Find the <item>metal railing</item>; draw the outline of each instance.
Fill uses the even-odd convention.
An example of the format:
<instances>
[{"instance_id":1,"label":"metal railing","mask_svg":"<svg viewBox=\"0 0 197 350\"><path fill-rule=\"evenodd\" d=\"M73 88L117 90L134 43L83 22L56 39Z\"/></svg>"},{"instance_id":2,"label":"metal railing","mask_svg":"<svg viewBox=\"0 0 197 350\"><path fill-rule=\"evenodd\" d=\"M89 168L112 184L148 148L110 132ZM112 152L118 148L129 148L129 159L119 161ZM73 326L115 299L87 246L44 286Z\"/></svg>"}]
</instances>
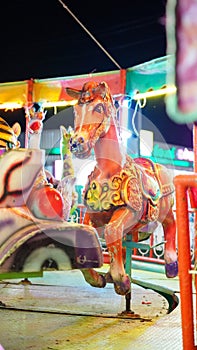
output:
<instances>
[{"instance_id":1,"label":"metal railing","mask_svg":"<svg viewBox=\"0 0 197 350\"><path fill-rule=\"evenodd\" d=\"M135 260L160 264L164 264L164 255L165 243L162 226L160 224L153 234L150 234L149 238L143 241L143 243L137 248L133 248L132 259ZM193 266L195 257L194 255L195 251L195 247L194 245L195 241L194 228L194 214L192 210L188 210L189 219L190 233L190 240L191 263ZM83 223L83 219L85 214L86 209L83 204L79 204L77 208L71 216L69 221L77 223ZM103 238L100 238L101 244L103 250L104 260L105 263L108 263L109 261L106 244ZM176 211L174 211L174 212L176 216Z\"/></svg>"}]
</instances>

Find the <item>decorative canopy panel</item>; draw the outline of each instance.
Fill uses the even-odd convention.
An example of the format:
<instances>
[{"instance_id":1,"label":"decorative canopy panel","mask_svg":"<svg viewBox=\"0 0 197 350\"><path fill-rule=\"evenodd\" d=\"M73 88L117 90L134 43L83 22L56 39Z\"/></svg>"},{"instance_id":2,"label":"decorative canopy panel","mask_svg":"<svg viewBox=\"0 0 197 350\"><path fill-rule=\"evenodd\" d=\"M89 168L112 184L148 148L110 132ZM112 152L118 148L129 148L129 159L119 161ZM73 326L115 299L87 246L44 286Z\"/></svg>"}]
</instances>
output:
<instances>
[{"instance_id":1,"label":"decorative canopy panel","mask_svg":"<svg viewBox=\"0 0 197 350\"><path fill-rule=\"evenodd\" d=\"M120 71L114 71L110 72L106 72L98 74L75 76L52 79L34 80L34 89L33 97L34 101L39 102L48 102L69 101L73 99L70 96L66 94L65 88L68 87L79 89L83 86L84 83L90 80L94 80L98 82L105 81L109 84L110 88L111 88L112 94L116 94L120 93L121 87Z\"/></svg>"},{"instance_id":2,"label":"decorative canopy panel","mask_svg":"<svg viewBox=\"0 0 197 350\"><path fill-rule=\"evenodd\" d=\"M27 104L28 88L28 81L21 81L23 82L5 83L0 84L0 108L5 110L8 106L7 105L8 103L13 105L13 108L20 108Z\"/></svg>"},{"instance_id":3,"label":"decorative canopy panel","mask_svg":"<svg viewBox=\"0 0 197 350\"><path fill-rule=\"evenodd\" d=\"M8 108L8 109L24 107L34 102L46 104L49 103L52 105L56 103L71 104L72 98L66 94L65 87L70 87L80 89L84 83L90 80L93 80L98 82L105 81L110 87L112 95L127 94L133 97L137 92L144 93L148 91L161 89L166 87L166 82L167 76L169 76L172 65L170 63L170 56L164 56L124 70L111 71L94 74L90 74L47 79L34 79L18 82L0 84L0 109Z\"/></svg>"},{"instance_id":4,"label":"decorative canopy panel","mask_svg":"<svg viewBox=\"0 0 197 350\"><path fill-rule=\"evenodd\" d=\"M91 74L58 78L48 79L33 79L25 81L14 82L8 83L4 83L0 84L0 109L12 109L25 107L33 102L42 103L51 103L52 105L58 102L62 102L66 104L66 102L71 102L72 98L66 94L65 88L70 87L80 89L86 81L93 80L98 81L96 82L106 81L110 87L113 95L118 94L125 91L125 79L126 71L123 72L118 70L119 71L113 71L95 74Z\"/></svg>"},{"instance_id":5,"label":"decorative canopy panel","mask_svg":"<svg viewBox=\"0 0 197 350\"><path fill-rule=\"evenodd\" d=\"M133 67L127 69L126 80L126 93L132 96L137 92L143 93L151 90L155 90L160 89L166 86L166 80L167 72L171 69L169 64L170 56L164 56Z\"/></svg>"}]
</instances>

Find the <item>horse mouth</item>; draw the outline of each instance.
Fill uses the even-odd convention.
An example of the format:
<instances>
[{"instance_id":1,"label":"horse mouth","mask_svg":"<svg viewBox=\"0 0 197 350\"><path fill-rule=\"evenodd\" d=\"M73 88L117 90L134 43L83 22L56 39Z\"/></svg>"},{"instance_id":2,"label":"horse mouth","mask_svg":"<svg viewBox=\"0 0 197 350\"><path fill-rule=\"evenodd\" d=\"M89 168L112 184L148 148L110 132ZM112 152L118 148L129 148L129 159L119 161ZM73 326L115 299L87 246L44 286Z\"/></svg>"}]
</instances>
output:
<instances>
[{"instance_id":1,"label":"horse mouth","mask_svg":"<svg viewBox=\"0 0 197 350\"><path fill-rule=\"evenodd\" d=\"M89 145L90 144L86 144L85 146L84 144L82 148L81 144L79 147L71 147L71 151L76 157L80 159L89 158L89 157L91 154L91 149Z\"/></svg>"},{"instance_id":2,"label":"horse mouth","mask_svg":"<svg viewBox=\"0 0 197 350\"><path fill-rule=\"evenodd\" d=\"M76 157L80 159L84 159L89 158L89 157L91 154L91 150L89 150L85 152L75 153L74 153Z\"/></svg>"}]
</instances>

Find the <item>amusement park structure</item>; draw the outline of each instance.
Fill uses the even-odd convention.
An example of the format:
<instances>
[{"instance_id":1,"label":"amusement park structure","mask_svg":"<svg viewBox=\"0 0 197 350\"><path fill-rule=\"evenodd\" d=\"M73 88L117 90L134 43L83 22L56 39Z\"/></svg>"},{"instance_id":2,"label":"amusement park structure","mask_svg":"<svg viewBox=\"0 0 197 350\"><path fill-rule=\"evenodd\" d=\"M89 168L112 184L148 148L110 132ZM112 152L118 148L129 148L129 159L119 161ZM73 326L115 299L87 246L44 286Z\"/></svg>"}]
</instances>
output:
<instances>
[{"instance_id":1,"label":"amusement park structure","mask_svg":"<svg viewBox=\"0 0 197 350\"><path fill-rule=\"evenodd\" d=\"M87 223L74 223L63 221L58 208L58 217L47 218L45 212L38 215L37 206L37 197L30 192L31 196L20 203L20 207L8 208L2 208L2 213L6 212L16 216L16 223L20 217L21 226L15 229L14 234L9 233L9 240L1 243L1 278L18 278L42 275L42 270L48 268L49 261L53 260L53 267L60 269L80 269L84 274L85 279L91 280L86 271L101 267L103 263L103 256L102 247L96 230ZM10 153L16 154L31 150L30 141L32 132L42 127L43 116L39 118L39 111L35 114L39 122L33 127L29 112L34 104L40 104L43 109L48 106L58 107L56 106L76 105L77 100L67 94L66 89L79 91L86 82L94 80L98 85L105 81L110 87L111 93L114 99L129 97L137 102L139 99L156 94L168 94L176 89L167 85L167 74L172 56L165 56L126 70L116 71L83 76L41 80L32 80L24 82L9 83L0 85L1 101L1 109L24 108L26 117L26 139L24 151L10 150L3 153L1 161L7 163L6 158ZM187 341L193 342L193 317L191 264L190 243L187 252L185 249L186 243L190 235L189 231L184 231L184 235L187 235L187 239L180 238L179 227L183 228L187 224L187 220L180 224L179 219L181 210L180 205L177 209L179 264L179 274L182 292L181 292L183 315L183 337L186 341L185 349L193 349L187 347ZM126 248L125 265L125 271L132 283L136 283L145 288L153 289L168 299L170 313L177 306L178 300L173 291L159 286L132 278L132 253L136 248L151 250L152 246L131 239L131 235L127 235L122 244ZM46 177L43 173L44 162L42 157L42 162L39 163L35 178L31 183L33 189L40 191L40 182L46 186ZM122 317L140 317L131 310L132 291L125 294L126 308L122 313ZM185 325L184 316L186 301L187 303L187 321L192 326L188 329ZM39 264L34 263L35 252L40 253ZM40 152L40 141L37 137L36 152ZM188 282L189 283L190 309L188 313ZM109 273L105 278L107 283L112 281ZM158 187L154 187L154 197L156 194ZM5 237L8 231L4 225ZM113 278L117 278L115 268ZM187 217L188 207L184 209ZM181 249L184 249L184 253L180 255ZM57 190L49 188L49 192ZM175 188L177 185L177 179L175 179ZM37 121L34 115L33 122ZM178 179L178 187L181 184ZM194 181L190 186L194 187ZM187 277L185 275L188 266ZM151 190L147 187L145 191ZM178 198L179 203L183 202Z\"/></svg>"},{"instance_id":2,"label":"amusement park structure","mask_svg":"<svg viewBox=\"0 0 197 350\"><path fill-rule=\"evenodd\" d=\"M150 225L160 219L169 230L165 235L165 254L166 273L169 278L179 275L181 305L183 350L195 350L195 322L193 291L196 283L195 274L196 251L194 258L194 267L191 262L190 245L190 232L188 215L190 206L194 211L194 225L196 234L197 182L197 133L195 95L193 87L197 85L195 77L193 81L187 80L189 68L185 65L184 76L181 76L184 53L191 49L179 46L179 50L169 44L168 55L130 68L96 74L48 79L32 79L26 81L0 84L0 109L4 110L21 108L25 110L26 121L25 148L10 147L10 140L6 140L6 146L1 148L0 162L2 170L0 180L1 184L0 215L1 236L0 241L0 278L25 278L42 275L42 271L48 268L51 261L53 268L62 270L71 269L81 270L87 282L93 286L104 287L106 283L113 283L116 294L125 295L126 307L121 316L135 318L135 314L131 309L131 283L137 283L143 287L152 289L164 295L169 300L169 313L177 306L178 301L172 291L141 281L135 281L132 277L132 251L138 247L152 248L141 243L138 234L141 228L141 222ZM44 117L44 108L75 105L75 118L92 104L93 108L80 119L90 118L86 122L93 137L91 141L86 139L88 132L80 122L75 120L75 134L69 139L71 151L80 157L88 155L93 147L99 164L101 157L104 174L109 167L100 155L103 154L102 142L108 131L112 142L116 127L114 114L111 122L110 116L114 113L113 99L119 101L128 98L137 102L159 94L165 95L168 113L171 119L180 124L193 123L194 169L192 175L177 175L171 182L164 171L146 158L136 161L139 167L137 170L132 160L127 159L125 168L121 168L122 161L118 138L116 134L115 150L120 160L110 163L110 171L116 168L116 172L108 172L109 178L102 179L98 166L89 176L85 194L85 204L88 209L83 223L73 223L67 220L71 206L70 202L65 206L66 196L61 194L53 177L46 173L44 168L45 160L44 152L40 148L40 140ZM105 275L94 271L103 266L103 253L97 230L99 226L105 226L105 238L110 258L110 270ZM175 242L175 225L172 216L172 184L175 184L178 261L178 271ZM95 124L99 129L94 133L91 128L92 112L94 112ZM29 113L35 104L41 105L43 110ZM191 89L189 104L185 92L189 85ZM136 235L132 238L129 225L134 226ZM126 234L122 240L122 224L126 225ZM180 29L174 24L174 41L177 36L175 31ZM106 192L112 196L104 201ZM91 80L95 85L87 85ZM148 214L143 213L145 206ZM101 144L97 142L101 135ZM37 144L33 143L35 135ZM132 189L136 195L134 200ZM14 131L10 131L12 138Z\"/></svg>"},{"instance_id":3,"label":"amusement park structure","mask_svg":"<svg viewBox=\"0 0 197 350\"><path fill-rule=\"evenodd\" d=\"M1 278L5 278L5 272L7 278L17 271L19 277L30 277L34 275L39 276L42 272L42 267L46 268L49 257L46 247L52 244L55 248L50 250L55 261L56 256L62 248L62 261L56 261L56 266L63 266L60 268L75 268L83 270L82 268L96 268L102 266L103 260L102 249L97 234L93 228L85 224L75 224L68 222L48 221L42 218L35 218L35 214L24 212L25 201L20 203L21 207L0 210L14 213L18 217L22 216L25 223L15 231L19 240L10 258L5 268L4 263L9 254L9 250L16 240L15 235L10 235L9 242L1 243ZM175 87L167 84L167 75L172 57L169 55L125 70L101 73L84 76L66 77L62 78L41 80L36 79L28 81L4 84L0 84L1 102L0 107L3 109L24 108L26 115L26 146L24 150L28 149L29 133L31 125L28 112L34 103L39 103L44 109L48 106L55 107L76 104L77 99L73 100L66 92L66 88L80 90L84 83L93 80L99 84L104 81L109 85L114 98L129 96L137 102L139 98L146 98L155 94L167 94L175 91ZM187 219L188 207L184 199L186 194L177 200L179 204L176 212L178 227L179 273L183 315L183 334L186 343L190 341L190 347L193 340L193 322L192 285L190 244L186 247L190 235L188 225L185 231L184 227L188 224ZM138 283L145 288L151 288L166 296L169 301L169 311L173 310L177 301L172 291L154 285L132 280L132 272L131 257L134 248L152 248L141 242L133 242L128 235L123 244L126 248L126 263L125 268L133 283ZM37 268L37 273L34 263L34 249L39 250L40 248L45 249L44 259ZM135 316L131 310L131 293L126 293L126 300L126 312L131 318ZM184 191L188 192L186 187L195 187L195 178L192 177L192 183L186 186L186 177L184 177ZM16 262L19 255L23 256L23 246L25 251L29 251L29 256L25 255L20 262L20 267ZM86 252L80 238L82 236L89 248L90 255ZM184 222L179 223L180 213L182 218L185 211L186 215ZM175 181L175 187L181 186L179 176ZM42 231L46 232L47 241L40 236ZM92 246L95 250L93 262L91 256ZM2 161L6 162L7 154L2 154ZM8 151L17 155L23 151ZM43 168L43 159L41 164L38 164L38 169ZM185 324L185 311L187 315L187 328ZM26 235L26 225L31 228ZM39 153L39 141L36 148ZM181 204L184 200L184 211ZM65 258L68 265L62 262ZM182 193L178 188L178 196ZM184 310L187 302L187 311ZM188 328L188 319L191 326ZM185 346L188 350L193 348ZM69 263L66 257L69 256ZM184 254L180 252L184 249ZM188 290L190 298L188 300ZM33 268L31 271L31 263Z\"/></svg>"}]
</instances>

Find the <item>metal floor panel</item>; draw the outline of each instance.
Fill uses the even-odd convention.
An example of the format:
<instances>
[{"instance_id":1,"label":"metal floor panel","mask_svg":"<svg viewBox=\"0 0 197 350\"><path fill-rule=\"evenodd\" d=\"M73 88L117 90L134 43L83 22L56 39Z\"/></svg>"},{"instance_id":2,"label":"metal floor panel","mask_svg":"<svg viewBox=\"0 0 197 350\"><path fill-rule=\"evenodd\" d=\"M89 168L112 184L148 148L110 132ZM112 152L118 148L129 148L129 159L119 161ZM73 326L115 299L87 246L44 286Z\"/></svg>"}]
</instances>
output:
<instances>
[{"instance_id":1,"label":"metal floor panel","mask_svg":"<svg viewBox=\"0 0 197 350\"><path fill-rule=\"evenodd\" d=\"M159 350L164 349L182 350L182 343L180 305L172 312L167 315L167 300L157 293L132 284L132 309L142 318L134 319L115 317L125 309L125 298L116 294L113 289L113 285L109 284L103 289L99 289L89 286L85 281L80 271L75 270L66 272L45 272L43 278L35 278L31 279L32 284L28 285L19 284L18 281L5 281L0 284L0 299L8 308L1 307L0 312L0 342L6 350L26 350L30 349L45 350L49 349L60 350L66 349L77 350L96 350L100 349L111 350ZM179 294L179 286L178 279L166 279L164 275L155 273L134 271L133 276L172 288Z\"/></svg>"}]
</instances>

